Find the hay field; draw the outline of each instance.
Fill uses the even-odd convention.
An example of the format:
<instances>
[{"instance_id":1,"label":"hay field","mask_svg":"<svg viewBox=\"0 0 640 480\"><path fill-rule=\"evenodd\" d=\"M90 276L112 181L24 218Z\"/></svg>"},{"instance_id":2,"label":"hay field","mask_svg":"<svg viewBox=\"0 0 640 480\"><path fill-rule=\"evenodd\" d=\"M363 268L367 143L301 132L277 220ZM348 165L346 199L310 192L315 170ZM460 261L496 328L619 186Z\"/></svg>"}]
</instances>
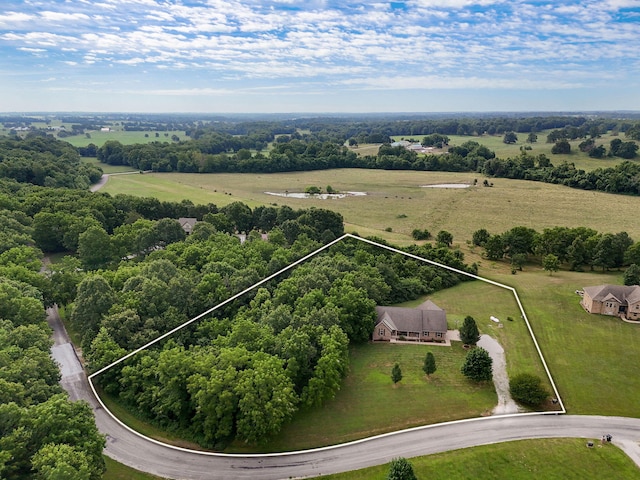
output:
<instances>
[{"instance_id":1,"label":"hay field","mask_svg":"<svg viewBox=\"0 0 640 480\"><path fill-rule=\"evenodd\" d=\"M627 231L635 240L640 240L640 223L628 221L635 217L640 207L640 198L574 189L562 186L520 180L492 179L494 187L481 186L484 177L471 173L427 172L344 169L322 171L269 174L194 174L158 173L112 177L102 190L111 194L124 193L178 201L186 197L196 203L212 203L222 206L235 201L242 201L253 207L260 205L289 205L294 208L328 208L341 213L345 217L346 231L367 235L377 235L399 244L412 243L411 233L414 228L426 228L434 234L443 229L453 233L455 244L464 244L478 228L486 228L492 233L500 233L520 224L538 230L552 226L590 227L602 232ZM366 196L327 200L271 196L263 192L301 192L311 184L324 188L329 185L338 190L367 192ZM451 183L472 183L477 177L479 186L461 189L424 188L420 185Z\"/></svg>"}]
</instances>

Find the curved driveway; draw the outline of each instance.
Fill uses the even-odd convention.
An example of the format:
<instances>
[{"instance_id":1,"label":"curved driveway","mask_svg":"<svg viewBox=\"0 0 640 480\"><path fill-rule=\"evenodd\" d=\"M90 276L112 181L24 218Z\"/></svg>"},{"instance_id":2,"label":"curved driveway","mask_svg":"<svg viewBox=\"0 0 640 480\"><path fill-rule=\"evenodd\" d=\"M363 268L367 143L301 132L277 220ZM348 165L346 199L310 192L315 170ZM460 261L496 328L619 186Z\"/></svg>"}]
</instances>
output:
<instances>
[{"instance_id":1,"label":"curved driveway","mask_svg":"<svg viewBox=\"0 0 640 480\"><path fill-rule=\"evenodd\" d=\"M423 427L371 438L339 446L305 452L269 455L235 456L198 453L167 446L135 434L122 425L103 409L93 393L84 372L78 372L78 366L68 365L78 361L75 354L69 354L72 348L60 330L65 331L53 308L49 313L49 321L54 330L55 345L51 352L59 362L63 373L62 384L74 400L81 399L88 401L93 407L98 427L107 437L106 455L116 460L139 470L174 479L241 479L262 480L314 476L352 470L385 463L398 456L407 458L474 446L523 439L557 437L580 437L598 441L605 433L612 434L614 443L623 448L639 466L640 419L615 417L559 415L525 415L489 417Z\"/></svg>"}]
</instances>

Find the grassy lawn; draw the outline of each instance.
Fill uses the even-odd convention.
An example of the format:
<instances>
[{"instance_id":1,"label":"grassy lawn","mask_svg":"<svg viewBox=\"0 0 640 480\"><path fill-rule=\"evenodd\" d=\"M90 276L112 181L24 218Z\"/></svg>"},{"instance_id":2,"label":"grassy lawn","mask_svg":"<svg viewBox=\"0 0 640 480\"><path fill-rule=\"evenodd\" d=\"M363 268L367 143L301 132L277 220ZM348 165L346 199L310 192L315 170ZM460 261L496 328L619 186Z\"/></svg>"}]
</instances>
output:
<instances>
[{"instance_id":1,"label":"grassy lawn","mask_svg":"<svg viewBox=\"0 0 640 480\"><path fill-rule=\"evenodd\" d=\"M128 166L118 165L111 165L100 162L94 157L83 157L80 159L84 162L93 164L101 168L104 173L108 174L117 173L129 172L138 171Z\"/></svg>"},{"instance_id":2,"label":"grassy lawn","mask_svg":"<svg viewBox=\"0 0 640 480\"><path fill-rule=\"evenodd\" d=\"M550 382L546 382L547 376L525 323L522 318L514 297L510 291L484 282L476 281L459 284L452 288L436 292L428 297L447 312L448 329L458 329L467 315L474 317L481 333L488 334L497 339L505 351L508 372L510 376L525 372L535 374L545 381L547 390L552 391ZM420 299L403 305L410 307L416 306L425 299ZM490 320L490 316L494 316L500 319L502 327ZM511 317L514 321L508 321L506 317Z\"/></svg>"},{"instance_id":3,"label":"grassy lawn","mask_svg":"<svg viewBox=\"0 0 640 480\"><path fill-rule=\"evenodd\" d=\"M107 469L101 478L104 480L162 480L162 477L161 477L138 471L132 468L122 464L106 456L104 456Z\"/></svg>"},{"instance_id":4,"label":"grassy lawn","mask_svg":"<svg viewBox=\"0 0 640 480\"><path fill-rule=\"evenodd\" d=\"M616 318L586 313L579 304L580 298L574 291L586 286L608 283L621 284L621 273L577 272L560 271L550 276L537 267L530 267L514 276L501 273L488 275L497 280L511 284L517 289L569 414L595 414L640 417L640 403L636 400L640 389L640 377L630 373L640 360L640 329L638 325L627 324Z\"/></svg>"},{"instance_id":5,"label":"grassy lawn","mask_svg":"<svg viewBox=\"0 0 640 480\"><path fill-rule=\"evenodd\" d=\"M473 231L485 227L492 233L499 233L520 225L538 229L556 226L587 226L602 232L617 232L624 229L634 238L640 239L640 223L627 221L636 216L640 203L640 198L574 189L562 186L521 180L494 179L494 188L480 186L462 189L420 188L428 184L473 182L476 177L482 184L482 177L471 173L427 172L346 169L339 170L270 174L188 174L168 173L114 176L102 190L112 194L123 193L141 196L154 196L171 202L187 198L197 203L212 203L223 206L234 201L241 201L252 207L271 204L288 205L294 208L329 208L344 215L346 231L379 236L398 244L414 243L410 235L414 228L427 229L434 234L443 229L453 233L455 244L463 244L471 239ZM330 186L341 191L364 191L367 195L333 200L301 199L268 195L263 192L301 192L309 185Z\"/></svg>"},{"instance_id":6,"label":"grassy lawn","mask_svg":"<svg viewBox=\"0 0 640 480\"><path fill-rule=\"evenodd\" d=\"M425 345L367 344L351 348L350 371L336 397L320 408L299 412L291 423L286 426L278 436L270 440L264 451L281 451L310 448L344 442L410 427L484 415L488 414L498 401L492 384L477 384L465 378L460 372L466 352L457 341L452 347ZM434 353L438 370L428 379L421 370L427 351ZM394 386L390 376L391 370L395 362L401 365L403 380ZM402 409L385 409L385 415L377 415L381 405L393 405L402 404ZM243 445L234 445L230 451L243 451Z\"/></svg>"},{"instance_id":7,"label":"grassy lawn","mask_svg":"<svg viewBox=\"0 0 640 480\"><path fill-rule=\"evenodd\" d=\"M611 444L602 446L597 443L595 448L586 448L584 439L540 439L511 442L482 446L410 459L417 477L421 479L442 480L458 479L481 480L508 479L598 479L602 478L629 479L640 479L640 470L621 450ZM389 470L389 464L340 474L319 477L328 480L384 480Z\"/></svg>"}]
</instances>

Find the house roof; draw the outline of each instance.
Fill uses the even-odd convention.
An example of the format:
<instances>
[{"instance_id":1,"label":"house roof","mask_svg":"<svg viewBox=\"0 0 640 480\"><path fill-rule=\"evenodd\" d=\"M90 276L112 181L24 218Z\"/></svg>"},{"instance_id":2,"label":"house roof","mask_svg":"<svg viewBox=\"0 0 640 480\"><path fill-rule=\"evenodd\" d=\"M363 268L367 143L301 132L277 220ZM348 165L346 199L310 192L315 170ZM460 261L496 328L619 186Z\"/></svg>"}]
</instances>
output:
<instances>
[{"instance_id":1,"label":"house roof","mask_svg":"<svg viewBox=\"0 0 640 480\"><path fill-rule=\"evenodd\" d=\"M376 310L378 314L378 324L383 322L393 330L400 331L423 332L421 331L440 332L447 332L446 312L430 301L428 301L415 308L409 308L385 306L377 306Z\"/></svg>"},{"instance_id":2,"label":"house roof","mask_svg":"<svg viewBox=\"0 0 640 480\"><path fill-rule=\"evenodd\" d=\"M178 219L178 221L183 228L183 229L188 230L186 229L191 230L197 222L197 218L191 217L182 217Z\"/></svg>"},{"instance_id":3,"label":"house roof","mask_svg":"<svg viewBox=\"0 0 640 480\"><path fill-rule=\"evenodd\" d=\"M591 297L595 301L603 302L610 301L615 301L622 305L634 304L635 303L640 302L640 286L636 285L632 286L616 285L600 285L598 286L584 287L583 291Z\"/></svg>"}]
</instances>

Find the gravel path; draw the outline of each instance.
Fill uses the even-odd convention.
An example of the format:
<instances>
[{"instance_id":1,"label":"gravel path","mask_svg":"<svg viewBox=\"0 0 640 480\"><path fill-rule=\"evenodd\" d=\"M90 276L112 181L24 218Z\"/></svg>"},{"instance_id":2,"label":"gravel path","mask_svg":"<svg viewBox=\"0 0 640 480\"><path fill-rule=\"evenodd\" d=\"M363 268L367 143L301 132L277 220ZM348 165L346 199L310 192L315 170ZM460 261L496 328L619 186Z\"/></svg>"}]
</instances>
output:
<instances>
[{"instance_id":1,"label":"gravel path","mask_svg":"<svg viewBox=\"0 0 640 480\"><path fill-rule=\"evenodd\" d=\"M492 337L488 335L482 335L477 345L488 352L493 361L493 380L498 397L498 404L494 409L492 415L499 415L517 413L521 411L517 403L512 399L509 389L509 381L507 373L504 351L500 344Z\"/></svg>"},{"instance_id":2,"label":"gravel path","mask_svg":"<svg viewBox=\"0 0 640 480\"><path fill-rule=\"evenodd\" d=\"M488 335L482 335L477 345L488 352L493 361L492 367L493 371L493 380L498 398L498 405L492 410L492 415L500 415L517 413L523 411L511 397L509 389L509 383L506 366L504 351L500 344L492 337ZM460 341L459 330L449 330L447 334L448 339L456 341Z\"/></svg>"}]
</instances>

